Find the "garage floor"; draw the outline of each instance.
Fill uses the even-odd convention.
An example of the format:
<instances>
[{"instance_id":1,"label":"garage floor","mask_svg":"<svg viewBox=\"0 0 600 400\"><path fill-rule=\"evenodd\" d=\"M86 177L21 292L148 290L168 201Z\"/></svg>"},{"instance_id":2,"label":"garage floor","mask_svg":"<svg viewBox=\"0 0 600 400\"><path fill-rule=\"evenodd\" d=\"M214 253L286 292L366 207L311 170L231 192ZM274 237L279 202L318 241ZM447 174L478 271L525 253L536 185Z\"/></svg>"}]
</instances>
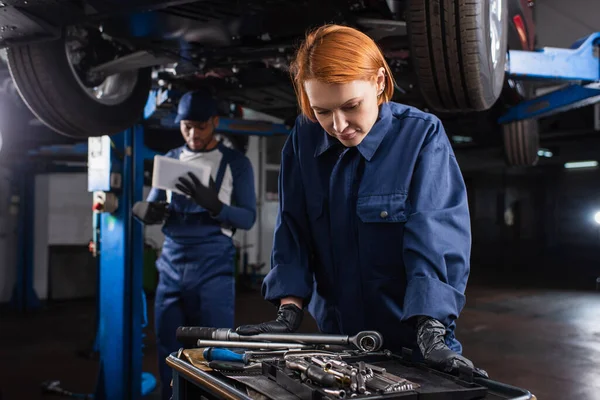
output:
<instances>
[{"instance_id":1,"label":"garage floor","mask_svg":"<svg viewBox=\"0 0 600 400\"><path fill-rule=\"evenodd\" d=\"M466 355L487 371L493 379L528 389L541 400L566 399L600 399L600 380L597 375L600 365L600 294L593 292L573 292L549 290L495 289L471 285L468 290L467 305L459 321L458 337L463 343ZM53 398L40 393L40 384L45 380L60 380L64 388L84 394L93 390L97 362L77 356L78 351L85 349L93 339L94 303L89 300L48 305L42 312L25 316L6 313L0 314L0 388L2 400ZM240 293L238 299L237 324L256 322L272 317L275 308L262 301L257 291ZM156 354L151 331L146 340L144 371L156 373L155 358ZM303 330L313 330L314 322L309 318L304 322Z\"/></svg>"}]
</instances>

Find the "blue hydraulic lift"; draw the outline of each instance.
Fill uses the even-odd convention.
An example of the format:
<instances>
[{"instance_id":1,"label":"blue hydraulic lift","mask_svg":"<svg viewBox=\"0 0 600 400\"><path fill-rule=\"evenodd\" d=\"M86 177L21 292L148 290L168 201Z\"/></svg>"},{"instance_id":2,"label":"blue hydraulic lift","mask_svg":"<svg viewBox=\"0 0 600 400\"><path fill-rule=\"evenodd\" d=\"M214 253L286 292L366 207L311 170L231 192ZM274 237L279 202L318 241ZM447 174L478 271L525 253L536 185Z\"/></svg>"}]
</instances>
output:
<instances>
[{"instance_id":1,"label":"blue hydraulic lift","mask_svg":"<svg viewBox=\"0 0 600 400\"><path fill-rule=\"evenodd\" d=\"M141 126L136 126L111 137L90 138L88 142L88 191L94 193L95 250L99 257L98 324L96 342L101 364L94 399L138 399L154 390L156 381L151 374L142 373L142 330L146 323L145 298L142 285L143 261L143 227L133 221L130 211L134 202L142 198L144 160L155 155L143 145L143 130Z\"/></svg>"},{"instance_id":2,"label":"blue hydraulic lift","mask_svg":"<svg viewBox=\"0 0 600 400\"><path fill-rule=\"evenodd\" d=\"M536 80L557 81L563 83L570 83L565 87L523 102L513 107L497 121L502 124L520 120L543 117L600 102L600 33L594 33L575 42L570 49L547 47L534 51L525 51L509 50L507 75L516 80Z\"/></svg>"}]
</instances>

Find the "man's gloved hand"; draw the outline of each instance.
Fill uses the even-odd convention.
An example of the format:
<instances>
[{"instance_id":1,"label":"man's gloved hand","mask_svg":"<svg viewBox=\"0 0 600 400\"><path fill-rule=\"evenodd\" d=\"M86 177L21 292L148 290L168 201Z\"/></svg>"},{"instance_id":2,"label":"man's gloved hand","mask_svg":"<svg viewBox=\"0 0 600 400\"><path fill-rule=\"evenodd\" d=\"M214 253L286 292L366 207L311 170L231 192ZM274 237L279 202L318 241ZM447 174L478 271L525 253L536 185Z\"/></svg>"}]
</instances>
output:
<instances>
[{"instance_id":1,"label":"man's gloved hand","mask_svg":"<svg viewBox=\"0 0 600 400\"><path fill-rule=\"evenodd\" d=\"M255 325L244 325L237 328L236 332L241 335L253 335L263 333L291 333L295 332L299 329L303 319L303 310L294 304L289 303L279 306L278 315L275 320Z\"/></svg>"},{"instance_id":2,"label":"man's gloved hand","mask_svg":"<svg viewBox=\"0 0 600 400\"><path fill-rule=\"evenodd\" d=\"M204 186L196 176L192 173L188 172L187 177L179 177L179 182L175 186L182 192L189 196L199 205L210 212L214 216L218 215L221 211L223 207L223 203L219 200L217 191L213 179L211 178L209 183L209 187Z\"/></svg>"},{"instance_id":3,"label":"man's gloved hand","mask_svg":"<svg viewBox=\"0 0 600 400\"><path fill-rule=\"evenodd\" d=\"M474 375L481 377L488 378L487 372L474 366L470 360L452 350L446 345L444 340L446 332L444 325L438 320L428 317L419 317L417 324L417 342L426 363L443 372L457 374L460 366L465 366L473 370Z\"/></svg>"},{"instance_id":4,"label":"man's gloved hand","mask_svg":"<svg viewBox=\"0 0 600 400\"><path fill-rule=\"evenodd\" d=\"M168 209L169 203L161 201L159 202L155 202L139 201L134 204L132 208L132 212L133 216L141 222L148 225L159 224L163 223L168 215Z\"/></svg>"}]
</instances>

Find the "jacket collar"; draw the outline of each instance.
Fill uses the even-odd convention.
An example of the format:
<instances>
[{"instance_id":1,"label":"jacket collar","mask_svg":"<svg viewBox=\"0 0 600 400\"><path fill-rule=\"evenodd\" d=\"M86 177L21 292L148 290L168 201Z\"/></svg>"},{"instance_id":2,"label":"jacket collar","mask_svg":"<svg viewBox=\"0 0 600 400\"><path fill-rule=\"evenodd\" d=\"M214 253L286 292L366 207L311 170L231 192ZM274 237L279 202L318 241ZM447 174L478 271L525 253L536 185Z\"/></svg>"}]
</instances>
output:
<instances>
[{"instance_id":1,"label":"jacket collar","mask_svg":"<svg viewBox=\"0 0 600 400\"><path fill-rule=\"evenodd\" d=\"M379 114L375 123L369 132L357 147L358 150L367 161L370 161L377 150L388 131L391 125L392 116L389 103L383 103L380 107ZM321 129L322 135L319 139L315 151L314 156L317 157L323 154L333 146L341 143L336 139L328 135L326 131Z\"/></svg>"}]
</instances>

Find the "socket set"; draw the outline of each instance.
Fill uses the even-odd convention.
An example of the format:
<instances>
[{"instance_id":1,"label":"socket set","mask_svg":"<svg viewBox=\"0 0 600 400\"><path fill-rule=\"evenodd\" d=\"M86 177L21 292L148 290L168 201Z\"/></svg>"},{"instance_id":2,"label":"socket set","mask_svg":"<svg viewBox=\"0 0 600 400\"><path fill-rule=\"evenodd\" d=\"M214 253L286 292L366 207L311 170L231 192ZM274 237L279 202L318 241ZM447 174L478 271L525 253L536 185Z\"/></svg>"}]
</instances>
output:
<instances>
[{"instance_id":1,"label":"socket set","mask_svg":"<svg viewBox=\"0 0 600 400\"><path fill-rule=\"evenodd\" d=\"M266 360L262 362L262 373L302 400L346 399L350 398L374 400L379 399L413 399L417 400L440 399L440 395L457 400L469 400L484 398L487 392L485 387L437 372L425 367L419 368L389 353L369 354L364 353L360 355L339 353L297 352L297 354L288 354L281 360Z\"/></svg>"}]
</instances>

